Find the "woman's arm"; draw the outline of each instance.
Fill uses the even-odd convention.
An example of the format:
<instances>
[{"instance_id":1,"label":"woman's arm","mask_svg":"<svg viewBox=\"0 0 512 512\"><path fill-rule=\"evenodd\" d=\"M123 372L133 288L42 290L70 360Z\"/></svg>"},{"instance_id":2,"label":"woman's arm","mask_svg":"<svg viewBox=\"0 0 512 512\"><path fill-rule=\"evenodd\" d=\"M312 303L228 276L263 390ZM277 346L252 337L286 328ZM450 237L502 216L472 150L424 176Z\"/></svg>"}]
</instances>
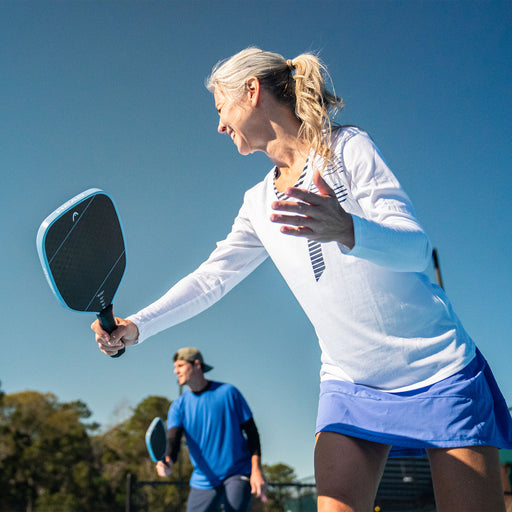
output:
<instances>
[{"instance_id":1,"label":"woman's arm","mask_svg":"<svg viewBox=\"0 0 512 512\"><path fill-rule=\"evenodd\" d=\"M119 328L109 335L101 327L97 321L91 325L100 348L106 354L116 353L124 344L129 345L140 343L149 337L165 329L182 322L200 313L215 303L248 275L269 256L253 229L244 204L235 220L231 231L224 241L219 242L207 260L193 272L181 280L159 299L137 313L124 319L116 318Z\"/></svg>"}]
</instances>

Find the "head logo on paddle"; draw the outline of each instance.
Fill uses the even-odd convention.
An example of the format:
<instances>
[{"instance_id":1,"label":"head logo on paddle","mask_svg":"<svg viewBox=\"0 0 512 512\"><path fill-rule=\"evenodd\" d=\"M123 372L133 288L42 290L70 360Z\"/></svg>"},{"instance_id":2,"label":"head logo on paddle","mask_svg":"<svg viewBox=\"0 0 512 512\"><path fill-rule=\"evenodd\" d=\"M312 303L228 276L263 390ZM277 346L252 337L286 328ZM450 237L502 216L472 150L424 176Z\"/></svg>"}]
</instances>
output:
<instances>
[{"instance_id":1,"label":"head logo on paddle","mask_svg":"<svg viewBox=\"0 0 512 512\"><path fill-rule=\"evenodd\" d=\"M95 312L104 330L111 333L116 327L112 309L112 302L123 276L126 264L126 254L122 229L115 205L109 195L99 189L89 189L71 199L57 209L42 222L37 235L37 247L40 260L50 287L63 306L76 312ZM124 353L123 349L111 357L117 357Z\"/></svg>"}]
</instances>

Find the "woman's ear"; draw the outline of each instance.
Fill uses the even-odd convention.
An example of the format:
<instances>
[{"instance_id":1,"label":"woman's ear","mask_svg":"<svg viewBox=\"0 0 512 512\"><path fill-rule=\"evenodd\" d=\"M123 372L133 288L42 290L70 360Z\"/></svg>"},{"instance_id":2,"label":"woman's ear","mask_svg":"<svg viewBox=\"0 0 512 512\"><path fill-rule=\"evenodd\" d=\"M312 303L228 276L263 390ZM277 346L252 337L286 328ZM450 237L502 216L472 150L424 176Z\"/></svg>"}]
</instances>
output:
<instances>
[{"instance_id":1,"label":"woman's ear","mask_svg":"<svg viewBox=\"0 0 512 512\"><path fill-rule=\"evenodd\" d=\"M255 77L250 77L246 82L246 89L247 97L253 106L257 105L260 99L260 93L261 91L259 79Z\"/></svg>"}]
</instances>

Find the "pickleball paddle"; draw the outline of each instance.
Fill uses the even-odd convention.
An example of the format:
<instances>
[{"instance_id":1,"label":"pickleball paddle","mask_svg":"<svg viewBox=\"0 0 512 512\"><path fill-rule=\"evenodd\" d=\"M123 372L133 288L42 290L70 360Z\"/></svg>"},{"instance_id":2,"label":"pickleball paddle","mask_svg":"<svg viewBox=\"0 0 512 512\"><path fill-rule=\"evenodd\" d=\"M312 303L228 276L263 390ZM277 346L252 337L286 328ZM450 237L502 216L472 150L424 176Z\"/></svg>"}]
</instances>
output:
<instances>
[{"instance_id":1,"label":"pickleball paddle","mask_svg":"<svg viewBox=\"0 0 512 512\"><path fill-rule=\"evenodd\" d=\"M167 434L164 422L160 417L155 417L146 432L145 439L148 452L153 462L163 461L165 458L167 450Z\"/></svg>"},{"instance_id":2,"label":"pickleball paddle","mask_svg":"<svg viewBox=\"0 0 512 512\"><path fill-rule=\"evenodd\" d=\"M36 240L39 257L48 282L56 297L64 307L77 312L95 312L103 329L109 333L116 329L112 303L124 273L126 264L126 254L123 233L117 210L110 196L100 189L93 188L85 191L71 199L58 208L43 221L38 231ZM118 357L124 353L124 347L111 357Z\"/></svg>"}]
</instances>

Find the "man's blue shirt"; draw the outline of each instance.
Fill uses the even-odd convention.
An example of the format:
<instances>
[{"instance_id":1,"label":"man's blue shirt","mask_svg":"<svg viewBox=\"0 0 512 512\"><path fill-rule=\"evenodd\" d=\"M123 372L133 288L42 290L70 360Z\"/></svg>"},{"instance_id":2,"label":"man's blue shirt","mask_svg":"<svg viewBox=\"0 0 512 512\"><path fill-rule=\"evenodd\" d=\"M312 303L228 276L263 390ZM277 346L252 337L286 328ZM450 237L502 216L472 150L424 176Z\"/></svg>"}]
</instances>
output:
<instances>
[{"instance_id":1,"label":"man's blue shirt","mask_svg":"<svg viewBox=\"0 0 512 512\"><path fill-rule=\"evenodd\" d=\"M207 390L200 393L194 393L189 390L172 403L168 413L167 428L182 427L185 433L191 461L194 469L190 482L191 486L197 488L212 488L221 484L227 477L237 474L251 474L251 455L248 449L247 442L241 430L241 425L253 417L250 408L238 389L227 383L211 382Z\"/></svg>"}]
</instances>

